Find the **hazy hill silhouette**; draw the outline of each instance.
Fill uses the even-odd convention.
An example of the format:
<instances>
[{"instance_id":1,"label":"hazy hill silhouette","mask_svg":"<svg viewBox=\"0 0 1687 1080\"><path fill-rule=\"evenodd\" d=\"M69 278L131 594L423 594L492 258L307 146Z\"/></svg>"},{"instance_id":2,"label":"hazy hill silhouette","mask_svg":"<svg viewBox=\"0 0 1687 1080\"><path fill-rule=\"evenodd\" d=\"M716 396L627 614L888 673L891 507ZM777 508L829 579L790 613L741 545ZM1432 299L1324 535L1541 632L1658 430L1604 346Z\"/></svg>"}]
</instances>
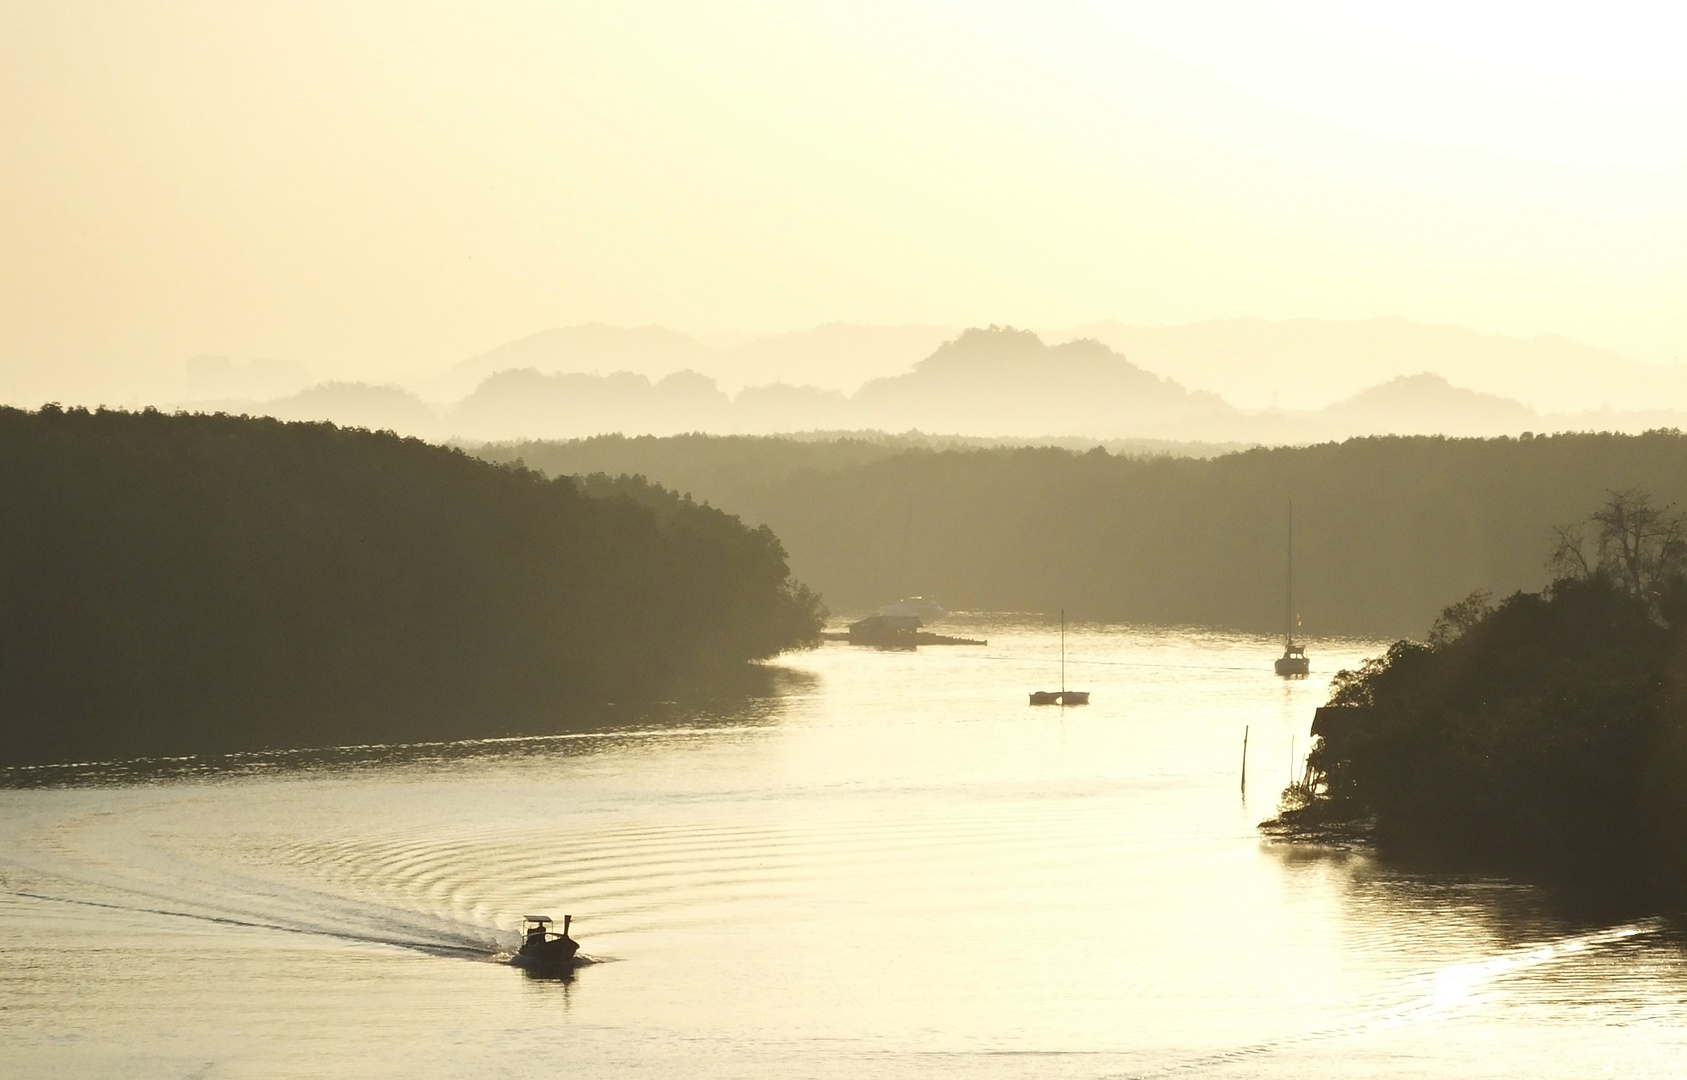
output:
<instances>
[{"instance_id":1,"label":"hazy hill silhouette","mask_svg":"<svg viewBox=\"0 0 1687 1080\"><path fill-rule=\"evenodd\" d=\"M1453 386L1440 376L1425 373L1397 378L1320 411L1314 418L1319 426L1341 437L1365 434L1441 434L1449 436L1489 436L1518 433L1540 426L1540 416L1514 400Z\"/></svg>"},{"instance_id":2,"label":"hazy hill silhouette","mask_svg":"<svg viewBox=\"0 0 1687 1080\"><path fill-rule=\"evenodd\" d=\"M1403 376L1312 414L1208 412L1206 395L1183 395L1175 385L1125 366L1090 343L1076 342L1045 349L1053 367L1064 365L1065 383L1055 376L1027 385L1026 374L1039 368L1010 352L1004 364L940 349L949 370L881 381L854 401L837 391L784 384L746 387L730 400L709 377L683 370L656 381L627 371L607 375L545 374L529 369L497 372L455 406L433 407L404 387L326 382L278 400L194 402L190 410L271 416L286 420L318 420L433 439L452 437L492 441L577 438L616 432L663 435L692 431L763 434L854 431L875 439L874 426L955 431L939 438L1056 444L1189 439L1244 444L1303 443L1369 434L1440 434L1482 437L1540 429L1639 426L1636 416L1543 417L1510 400L1450 385L1437 375ZM1650 426L1666 426L1682 417L1659 413ZM1017 430L1019 434L969 435L960 432ZM1210 457L1210 451L1190 443L1188 453ZM1099 372L1082 370L1095 359ZM1016 418L998 415L1011 407Z\"/></svg>"},{"instance_id":3,"label":"hazy hill silhouette","mask_svg":"<svg viewBox=\"0 0 1687 1080\"><path fill-rule=\"evenodd\" d=\"M264 413L286 420L324 420L343 426L392 431L420 437L437 437L442 431L441 418L437 412L412 391L399 386L359 383L329 382L317 385L268 405Z\"/></svg>"},{"instance_id":4,"label":"hazy hill silhouette","mask_svg":"<svg viewBox=\"0 0 1687 1080\"><path fill-rule=\"evenodd\" d=\"M488 376L504 370L531 369L544 374L599 374L628 371L655 380L677 370L701 370L732 386L779 384L813 385L827 391L851 393L870 378L901 373L955 335L952 329L922 325L876 326L836 323L801 331L755 337L735 345L711 347L689 335L658 326L627 327L591 323L542 331L479 354L419 383L431 399L452 400L466 396Z\"/></svg>"},{"instance_id":5,"label":"hazy hill silhouette","mask_svg":"<svg viewBox=\"0 0 1687 1080\"><path fill-rule=\"evenodd\" d=\"M946 338L941 328L832 325L716 349L662 327L624 328L593 324L543 332L474 357L432 385L457 391L425 402L404 389L333 382L273 401L196 401L187 407L356 424L428 437L491 441L699 431L762 434L814 431L919 431L956 437L1133 439L1292 444L1372 434L1409 433L1486 436L1533 430L1642 430L1687 424L1687 412L1670 412L1671 380L1687 381L1675 370L1637 364L1566 341L1493 338L1455 327L1425 327L1394 318L1355 323L1233 321L1155 330L1100 323L1094 329L1136 342L1130 356L1091 338L1050 344L1033 332L1002 327L974 328ZM1168 362L1245 397L1278 383L1292 391L1284 408L1246 409L1162 373ZM1558 412L1536 409L1490 388L1495 383L1527 387L1574 403ZM1641 387L1646 411L1602 409L1600 401L1634 394ZM715 378L729 371L757 375L729 398ZM226 383L236 368L221 358L203 358L198 366ZM866 370L880 372L848 397L841 388ZM1340 398L1312 410L1295 401L1332 395Z\"/></svg>"},{"instance_id":6,"label":"hazy hill silhouette","mask_svg":"<svg viewBox=\"0 0 1687 1080\"><path fill-rule=\"evenodd\" d=\"M1049 347L1033 332L1007 327L968 330L943 345L906 375L872 381L863 386L851 403L860 426L979 434L1050 435L1148 435L1197 422L1222 421L1236 412L1215 395L1191 393L1178 384L1146 372L1099 342L1080 340Z\"/></svg>"},{"instance_id":7,"label":"hazy hill silhouette","mask_svg":"<svg viewBox=\"0 0 1687 1080\"><path fill-rule=\"evenodd\" d=\"M871 381L850 398L835 390L781 382L746 387L730 400L710 377L683 370L655 380L631 371L595 374L522 368L493 372L444 416L445 430L468 439L580 437L603 433L668 434L684 431L741 432L882 428L1012 435L1148 435L1188 429L1191 423L1219 425L1236 414L1214 395L1194 394L1138 368L1098 343L1079 340L1050 348L1029 331L993 327L967 331L939 347L905 375ZM553 340L543 335L520 344L527 354ZM673 342L647 333L639 340ZM903 328L916 337L925 335L921 328Z\"/></svg>"},{"instance_id":8,"label":"hazy hill silhouette","mask_svg":"<svg viewBox=\"0 0 1687 1080\"><path fill-rule=\"evenodd\" d=\"M1540 412L1575 415L1590 410L1687 410L1687 368L1644 363L1592 346L1553 336L1519 338L1485 334L1461 326L1425 324L1394 317L1350 321L1233 319L1172 326L1135 326L1109 320L1066 329L1061 336L1090 336L1129 356L1136 364L1193 388L1217 392L1241 409L1256 410L1278 405L1285 410L1317 410L1401 375L1425 371L1478 391L1515 399Z\"/></svg>"},{"instance_id":9,"label":"hazy hill silhouette","mask_svg":"<svg viewBox=\"0 0 1687 1080\"><path fill-rule=\"evenodd\" d=\"M316 421L435 440L450 436L440 409L425 402L413 391L399 385L379 385L357 382L327 382L314 385L288 396L263 400L237 398L189 401L175 407L188 413L267 417L290 421Z\"/></svg>"},{"instance_id":10,"label":"hazy hill silhouette","mask_svg":"<svg viewBox=\"0 0 1687 1080\"><path fill-rule=\"evenodd\" d=\"M460 362L428 382L429 395L451 401L467 395L494 373L528 368L541 374L630 372L646 375L708 366L714 353L691 336L658 326L621 327L600 323L589 323L563 328L548 329L505 344Z\"/></svg>"}]
</instances>

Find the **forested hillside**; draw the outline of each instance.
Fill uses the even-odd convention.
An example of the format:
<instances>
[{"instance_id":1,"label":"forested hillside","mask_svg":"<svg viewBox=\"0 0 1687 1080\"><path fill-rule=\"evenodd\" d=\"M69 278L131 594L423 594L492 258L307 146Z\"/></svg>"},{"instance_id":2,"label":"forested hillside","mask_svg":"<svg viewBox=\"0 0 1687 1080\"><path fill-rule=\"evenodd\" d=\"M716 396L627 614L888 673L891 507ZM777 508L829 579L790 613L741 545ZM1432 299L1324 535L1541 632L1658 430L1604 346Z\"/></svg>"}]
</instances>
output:
<instances>
[{"instance_id":1,"label":"forested hillside","mask_svg":"<svg viewBox=\"0 0 1687 1080\"><path fill-rule=\"evenodd\" d=\"M1687 702L1682 693L1687 627L1687 513L1658 507L1644 490L1615 491L1583 521L1554 531L1554 582L1542 592L1516 592L1497 605L1482 591L1446 608L1424 640L1399 640L1383 655L1335 676L1329 704L1311 725L1315 741L1303 775L1283 793L1281 816L1261 827L1281 835L1311 839L1370 835L1383 853L1479 870L1544 875L1581 893L1662 902L1677 910L1687 893Z\"/></svg>"},{"instance_id":2,"label":"forested hillside","mask_svg":"<svg viewBox=\"0 0 1687 1080\"><path fill-rule=\"evenodd\" d=\"M550 472L637 472L775 530L790 551L793 572L824 593L834 610L859 609L916 591L958 608L1049 611L1064 607L1076 617L1278 630L1282 627L1287 508L1295 506L1297 605L1307 634L1403 635L1421 633L1449 598L1487 587L1499 594L1544 586L1551 526L1577 519L1609 489L1636 487L1687 506L1687 438L1673 431L1643 435L1575 434L1514 439L1372 438L1297 448L1256 449L1204 460L1041 449L934 450L776 439L610 439L526 446L524 459Z\"/></svg>"},{"instance_id":3,"label":"forested hillside","mask_svg":"<svg viewBox=\"0 0 1687 1080\"><path fill-rule=\"evenodd\" d=\"M654 695L817 639L818 599L793 582L774 534L640 482L601 486L592 498L576 485L388 434L238 417L48 409L0 411L0 758L15 762L556 730L572 710L609 699Z\"/></svg>"}]
</instances>

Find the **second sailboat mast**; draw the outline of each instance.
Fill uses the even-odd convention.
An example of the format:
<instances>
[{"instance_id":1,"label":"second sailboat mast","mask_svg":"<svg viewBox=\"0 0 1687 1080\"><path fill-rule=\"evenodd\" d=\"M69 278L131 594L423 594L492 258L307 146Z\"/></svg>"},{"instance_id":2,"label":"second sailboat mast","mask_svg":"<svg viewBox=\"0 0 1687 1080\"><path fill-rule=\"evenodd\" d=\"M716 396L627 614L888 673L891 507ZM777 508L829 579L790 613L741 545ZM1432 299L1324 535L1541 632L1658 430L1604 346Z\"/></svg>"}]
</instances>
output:
<instances>
[{"instance_id":1,"label":"second sailboat mast","mask_svg":"<svg viewBox=\"0 0 1687 1080\"><path fill-rule=\"evenodd\" d=\"M1293 602L1293 504L1291 499L1288 505L1288 535L1285 607L1285 648L1292 643L1293 616L1292 612Z\"/></svg>"}]
</instances>

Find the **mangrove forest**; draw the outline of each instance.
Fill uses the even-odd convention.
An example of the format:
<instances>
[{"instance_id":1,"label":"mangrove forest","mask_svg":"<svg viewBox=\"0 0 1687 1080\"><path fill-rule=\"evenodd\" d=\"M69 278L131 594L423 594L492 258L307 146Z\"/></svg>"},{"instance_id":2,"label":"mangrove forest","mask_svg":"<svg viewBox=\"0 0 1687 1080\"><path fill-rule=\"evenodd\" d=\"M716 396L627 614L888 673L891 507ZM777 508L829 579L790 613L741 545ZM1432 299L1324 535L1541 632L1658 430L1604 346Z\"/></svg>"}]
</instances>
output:
<instances>
[{"instance_id":1,"label":"mangrove forest","mask_svg":"<svg viewBox=\"0 0 1687 1080\"><path fill-rule=\"evenodd\" d=\"M669 694L817 640L824 614L817 596L791 578L782 544L771 532L642 481L553 479L389 433L231 416L49 408L0 410L0 764L557 731L583 707Z\"/></svg>"}]
</instances>

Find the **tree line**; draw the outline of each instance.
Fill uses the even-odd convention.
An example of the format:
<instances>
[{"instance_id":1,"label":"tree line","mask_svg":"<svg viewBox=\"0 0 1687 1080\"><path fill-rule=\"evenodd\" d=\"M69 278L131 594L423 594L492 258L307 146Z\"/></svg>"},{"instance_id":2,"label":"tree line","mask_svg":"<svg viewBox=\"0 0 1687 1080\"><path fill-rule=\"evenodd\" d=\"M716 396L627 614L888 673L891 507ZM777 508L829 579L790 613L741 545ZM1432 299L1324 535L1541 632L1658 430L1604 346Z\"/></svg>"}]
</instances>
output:
<instances>
[{"instance_id":1,"label":"tree line","mask_svg":"<svg viewBox=\"0 0 1687 1080\"><path fill-rule=\"evenodd\" d=\"M644 482L555 479L387 433L233 416L49 408L0 411L0 762L15 763L558 730L597 702L661 695L815 640L824 615L817 596L791 578L783 546L773 533Z\"/></svg>"},{"instance_id":2,"label":"tree line","mask_svg":"<svg viewBox=\"0 0 1687 1080\"><path fill-rule=\"evenodd\" d=\"M1548 583L1554 524L1574 519L1609 490L1640 486L1664 501L1687 501L1687 438L1672 430L1641 435L1579 434L1487 439L1380 437L1302 447L1258 448L1204 459L1039 447L928 447L853 438L822 440L735 437L603 438L483 449L559 475L600 471L638 473L773 529L788 546L793 570L840 610L863 610L905 594L922 593L956 609L1051 611L1064 607L1076 618L1278 631L1282 626L1288 504L1294 502L1296 606L1307 635L1395 636L1421 632L1450 597L1487 587L1499 595Z\"/></svg>"}]
</instances>

